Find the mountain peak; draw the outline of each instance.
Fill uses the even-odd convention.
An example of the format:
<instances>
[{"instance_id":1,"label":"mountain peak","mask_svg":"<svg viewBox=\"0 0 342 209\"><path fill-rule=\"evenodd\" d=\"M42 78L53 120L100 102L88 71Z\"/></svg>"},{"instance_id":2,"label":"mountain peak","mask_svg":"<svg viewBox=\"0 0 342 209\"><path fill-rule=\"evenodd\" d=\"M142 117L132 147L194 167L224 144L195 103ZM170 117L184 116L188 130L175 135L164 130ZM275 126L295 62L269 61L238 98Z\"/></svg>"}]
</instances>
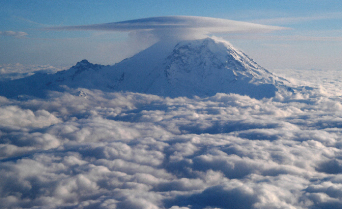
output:
<instances>
[{"instance_id":1,"label":"mountain peak","mask_svg":"<svg viewBox=\"0 0 342 209\"><path fill-rule=\"evenodd\" d=\"M204 97L208 96L212 96L218 93L233 93L245 95L259 99L273 97L278 89L284 87L283 80L275 76L260 66L241 51L236 49L228 42L214 38L208 38L200 40L194 40L182 41L176 44L168 43L157 43L134 56L112 66L106 66L94 64L84 59L68 70L59 72L52 75L37 75L14 81L3 84L5 89L16 88L15 95L22 93L32 95L42 95L41 91L52 90L64 90L60 86L67 86L71 88L81 88L99 89L105 91L127 91L145 93L172 97L185 96L189 97L196 96ZM31 86L33 94L26 90L20 88L24 86ZM12 90L5 93L0 91L0 95L9 95Z\"/></svg>"},{"instance_id":2,"label":"mountain peak","mask_svg":"<svg viewBox=\"0 0 342 209\"><path fill-rule=\"evenodd\" d=\"M76 66L79 65L87 65L91 63L86 59L81 60L83 61L77 62Z\"/></svg>"},{"instance_id":3,"label":"mountain peak","mask_svg":"<svg viewBox=\"0 0 342 209\"><path fill-rule=\"evenodd\" d=\"M95 64L93 64L88 61L89 60L83 59L82 61L78 62L77 62L75 66L72 67L75 68L80 69L83 68L81 69L90 68L97 68L101 65Z\"/></svg>"},{"instance_id":4,"label":"mountain peak","mask_svg":"<svg viewBox=\"0 0 342 209\"><path fill-rule=\"evenodd\" d=\"M175 46L172 54L168 57L168 61L169 65L173 63L183 64L186 71L189 71L191 68L200 66L210 68L209 71L212 71L212 69L220 68L224 68L228 70L232 70L236 72L249 72L244 75L250 77L268 74L269 75L272 74L260 66L251 59L245 54L241 51L236 49L228 42L223 40L208 38L202 40L186 41L181 42Z\"/></svg>"},{"instance_id":5,"label":"mountain peak","mask_svg":"<svg viewBox=\"0 0 342 209\"><path fill-rule=\"evenodd\" d=\"M210 96L219 92L226 93L234 93L246 95L260 99L264 97L273 97L277 89L274 84L277 77L260 66L241 51L236 49L227 41L217 39L208 38L200 40L182 41L175 46L171 54L166 58L164 70L168 82L172 87L172 94L186 96L194 95L201 96Z\"/></svg>"}]
</instances>

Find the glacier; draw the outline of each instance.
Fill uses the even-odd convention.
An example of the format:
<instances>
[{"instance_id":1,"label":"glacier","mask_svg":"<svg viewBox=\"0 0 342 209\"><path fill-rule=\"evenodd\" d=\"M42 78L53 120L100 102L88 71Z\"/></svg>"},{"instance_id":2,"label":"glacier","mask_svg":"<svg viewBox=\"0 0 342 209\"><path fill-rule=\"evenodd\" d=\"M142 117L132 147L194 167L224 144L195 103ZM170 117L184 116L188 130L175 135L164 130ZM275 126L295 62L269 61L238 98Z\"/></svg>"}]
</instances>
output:
<instances>
[{"instance_id":1,"label":"glacier","mask_svg":"<svg viewBox=\"0 0 342 209\"><path fill-rule=\"evenodd\" d=\"M68 70L61 71L54 74L39 73L20 79L0 82L0 95L12 98L23 96L45 97L51 91L63 91L67 88L79 88L96 89L109 92L115 91L144 93L175 98L181 96L191 97L195 96L204 97L212 96L218 93L234 93L258 99L274 97L277 91L285 91L292 90L291 85L286 79L276 76L260 66L240 50L235 49L229 42L216 38L208 38L200 40L187 40L178 42L172 41L161 41L129 58L111 66L107 66L90 63L86 60L82 60Z\"/></svg>"}]
</instances>

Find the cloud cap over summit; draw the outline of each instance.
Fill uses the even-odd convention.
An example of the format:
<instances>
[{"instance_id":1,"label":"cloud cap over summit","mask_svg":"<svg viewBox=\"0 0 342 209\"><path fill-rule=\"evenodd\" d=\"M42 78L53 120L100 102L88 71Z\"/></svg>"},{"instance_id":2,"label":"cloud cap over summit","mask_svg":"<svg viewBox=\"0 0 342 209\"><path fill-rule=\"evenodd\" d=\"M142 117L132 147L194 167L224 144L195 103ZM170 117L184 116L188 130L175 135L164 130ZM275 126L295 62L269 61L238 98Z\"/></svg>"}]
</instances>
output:
<instances>
[{"instance_id":1,"label":"cloud cap over summit","mask_svg":"<svg viewBox=\"0 0 342 209\"><path fill-rule=\"evenodd\" d=\"M72 26L67 26L48 28L46 29L61 30L98 30L122 32L143 31L150 31L159 38L170 37L170 36L188 39L189 38L195 38L199 37L202 38L206 35L212 33L245 33L266 32L270 32L276 30L283 30L288 28L274 26L264 25L232 20L208 17L188 16L163 16L161 17L154 17L131 20L118 22L99 24Z\"/></svg>"}]
</instances>

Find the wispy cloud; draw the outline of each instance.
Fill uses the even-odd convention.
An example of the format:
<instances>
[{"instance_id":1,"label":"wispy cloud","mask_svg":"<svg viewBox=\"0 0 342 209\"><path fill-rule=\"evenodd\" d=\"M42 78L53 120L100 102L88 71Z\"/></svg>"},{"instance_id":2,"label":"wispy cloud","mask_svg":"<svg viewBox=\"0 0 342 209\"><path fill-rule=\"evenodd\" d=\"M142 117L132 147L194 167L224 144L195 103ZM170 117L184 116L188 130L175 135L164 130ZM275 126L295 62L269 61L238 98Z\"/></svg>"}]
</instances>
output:
<instances>
[{"instance_id":1,"label":"wispy cloud","mask_svg":"<svg viewBox=\"0 0 342 209\"><path fill-rule=\"evenodd\" d=\"M32 25L36 25L46 27L52 26L50 25L44 24L30 20L31 19L27 19L19 16L13 16L14 19L22 21L28 23Z\"/></svg>"},{"instance_id":2,"label":"wispy cloud","mask_svg":"<svg viewBox=\"0 0 342 209\"><path fill-rule=\"evenodd\" d=\"M0 35L5 36L7 36L19 38L24 37L28 35L26 32L10 31L0 31Z\"/></svg>"},{"instance_id":3,"label":"wispy cloud","mask_svg":"<svg viewBox=\"0 0 342 209\"><path fill-rule=\"evenodd\" d=\"M291 41L314 41L333 42L340 42L342 41L342 37L334 36L335 37L321 36L317 36L297 35L275 35L261 36L257 34L250 34L246 35L243 34L239 35L228 35L223 37L230 40L234 39L238 39L255 40L272 40Z\"/></svg>"},{"instance_id":4,"label":"wispy cloud","mask_svg":"<svg viewBox=\"0 0 342 209\"><path fill-rule=\"evenodd\" d=\"M281 17L266 19L257 19L250 22L252 22L260 24L292 24L301 23L305 22L322 20L337 19L342 19L342 13L327 13L325 14L321 14L309 16L289 17Z\"/></svg>"}]
</instances>

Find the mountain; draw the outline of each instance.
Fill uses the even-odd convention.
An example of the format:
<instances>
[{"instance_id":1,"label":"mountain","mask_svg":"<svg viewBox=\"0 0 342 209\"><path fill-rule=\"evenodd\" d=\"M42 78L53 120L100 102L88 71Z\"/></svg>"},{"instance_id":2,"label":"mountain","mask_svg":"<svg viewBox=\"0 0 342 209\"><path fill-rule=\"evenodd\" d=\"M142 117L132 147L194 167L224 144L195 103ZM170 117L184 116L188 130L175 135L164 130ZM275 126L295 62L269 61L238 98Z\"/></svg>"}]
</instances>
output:
<instances>
[{"instance_id":1,"label":"mountain","mask_svg":"<svg viewBox=\"0 0 342 209\"><path fill-rule=\"evenodd\" d=\"M257 99L273 97L278 90L287 88L285 84L286 80L278 77L269 72L256 63L245 54L239 50L235 49L231 44L225 41L209 38L200 40L182 41L176 44L169 42L159 42L137 54L112 66L108 66L93 64L89 63L87 60L83 60L67 70L58 72L54 74L38 73L29 77L10 81L6 81L0 82L0 95L8 97L16 97L20 95L27 95L39 97L44 97L49 90L62 91L67 87L72 88L78 88L99 89L105 91L127 91L145 93L171 97L184 96L191 97L196 95L202 97L214 95L219 92L226 93L235 93L249 96Z\"/></svg>"}]
</instances>

